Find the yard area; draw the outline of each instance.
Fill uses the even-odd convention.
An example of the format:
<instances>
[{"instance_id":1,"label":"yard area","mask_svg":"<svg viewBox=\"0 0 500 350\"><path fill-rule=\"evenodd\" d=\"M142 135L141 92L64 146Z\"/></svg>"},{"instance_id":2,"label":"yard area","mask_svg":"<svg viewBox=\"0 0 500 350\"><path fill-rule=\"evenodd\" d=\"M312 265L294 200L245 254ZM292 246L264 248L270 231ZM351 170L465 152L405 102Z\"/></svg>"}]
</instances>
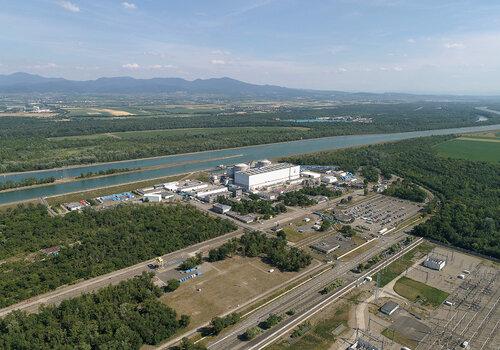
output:
<instances>
[{"instance_id":1,"label":"yard area","mask_svg":"<svg viewBox=\"0 0 500 350\"><path fill-rule=\"evenodd\" d=\"M448 296L450 294L439 289L429 286L425 284L406 277L402 277L398 280L397 280L394 286L394 291L401 296L413 302L418 302L425 306L426 305L430 305L434 307L441 305Z\"/></svg>"},{"instance_id":2,"label":"yard area","mask_svg":"<svg viewBox=\"0 0 500 350\"><path fill-rule=\"evenodd\" d=\"M392 263L380 272L380 288L386 285L414 264L418 259L422 257L433 249L432 245L428 243L423 243L418 246L407 253L397 260ZM373 276L374 280L377 276Z\"/></svg>"},{"instance_id":3,"label":"yard area","mask_svg":"<svg viewBox=\"0 0 500 350\"><path fill-rule=\"evenodd\" d=\"M235 256L235 257L214 263L204 263L207 271L201 276L193 280L183 283L177 290L162 297L162 301L174 309L180 314L186 314L191 315L190 330L210 321L214 317L231 311L271 289L289 280L298 274L294 272L280 272L277 268L272 274L268 271L272 268L257 258L246 258Z\"/></svg>"}]
</instances>

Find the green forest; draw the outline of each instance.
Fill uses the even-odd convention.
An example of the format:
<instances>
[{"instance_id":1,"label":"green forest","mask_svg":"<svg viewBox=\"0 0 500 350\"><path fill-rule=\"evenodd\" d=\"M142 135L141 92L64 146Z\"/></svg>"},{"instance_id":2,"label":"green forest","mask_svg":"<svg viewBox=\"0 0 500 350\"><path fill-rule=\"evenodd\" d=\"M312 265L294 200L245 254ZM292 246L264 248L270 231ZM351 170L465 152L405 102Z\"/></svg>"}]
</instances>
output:
<instances>
[{"instance_id":1,"label":"green forest","mask_svg":"<svg viewBox=\"0 0 500 350\"><path fill-rule=\"evenodd\" d=\"M51 168L71 165L113 161L199 151L338 135L396 132L470 126L475 126L478 115L484 115L489 119L482 124L500 124L500 116L476 110L472 104L458 103L420 102L416 103L373 104L351 104L334 107L316 108L307 107L282 109L271 112L248 112L243 115L229 112L222 114L217 111L210 111L199 114L171 114L157 110L131 118L98 118L86 116L62 115L58 118L46 119L23 117L0 117L0 172L22 171ZM373 118L371 123L358 123L346 122L336 123L314 122L317 117L354 116Z\"/></svg>"},{"instance_id":2,"label":"green forest","mask_svg":"<svg viewBox=\"0 0 500 350\"><path fill-rule=\"evenodd\" d=\"M399 198L421 203L424 202L427 196L426 192L417 185L405 179L399 179L392 183L387 189L383 191L383 194Z\"/></svg>"},{"instance_id":3,"label":"green forest","mask_svg":"<svg viewBox=\"0 0 500 350\"><path fill-rule=\"evenodd\" d=\"M438 203L430 220L418 226L413 230L414 234L493 257L500 258L500 165L477 161L446 158L438 155L433 146L453 138L453 136L435 136L349 149L305 155L287 158L287 161L299 164L337 165L352 172L363 166L373 166L381 170L382 174L395 174L432 191L436 196Z\"/></svg>"},{"instance_id":4,"label":"green forest","mask_svg":"<svg viewBox=\"0 0 500 350\"><path fill-rule=\"evenodd\" d=\"M175 311L159 301L161 290L152 283L151 274L144 274L114 286L108 286L93 294L85 294L80 297L63 301L59 306L48 306L41 309L39 313L30 314L20 311L13 312L0 320L0 348L7 350L82 349L140 349L144 344L155 345L169 338L178 330L186 327L189 323L189 318L186 314L179 317Z\"/></svg>"},{"instance_id":5,"label":"green forest","mask_svg":"<svg viewBox=\"0 0 500 350\"><path fill-rule=\"evenodd\" d=\"M255 231L245 233L245 234L238 239L234 239L229 241L217 248L211 249L209 252L208 260L213 262L223 260L237 253L247 257L252 257L261 256L265 258L264 260L276 267L284 271L298 271L311 263L312 257L303 251L295 247L287 247L286 235L279 233L277 237L271 238L267 237L266 234Z\"/></svg>"},{"instance_id":6,"label":"green forest","mask_svg":"<svg viewBox=\"0 0 500 350\"><path fill-rule=\"evenodd\" d=\"M45 207L29 205L19 207L0 213L0 259L15 257L0 265L0 308L54 289L62 285L97 276L144 261L235 230L235 225L228 220L212 217L190 206L182 205L153 205L149 206L125 205L100 211L85 210L81 213L70 213L62 217L49 217ZM59 254L55 256L47 256L38 250L55 245L62 245ZM29 255L30 259L22 259L29 253L37 253Z\"/></svg>"}]
</instances>

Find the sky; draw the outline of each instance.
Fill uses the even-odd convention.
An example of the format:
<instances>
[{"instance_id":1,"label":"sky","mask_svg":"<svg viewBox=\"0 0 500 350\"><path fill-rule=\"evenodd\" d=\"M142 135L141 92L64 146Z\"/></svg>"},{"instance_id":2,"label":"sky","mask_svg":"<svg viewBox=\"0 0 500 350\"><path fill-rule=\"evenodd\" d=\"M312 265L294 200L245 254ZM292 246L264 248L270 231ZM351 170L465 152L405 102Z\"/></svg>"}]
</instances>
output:
<instances>
[{"instance_id":1,"label":"sky","mask_svg":"<svg viewBox=\"0 0 500 350\"><path fill-rule=\"evenodd\" d=\"M226 76L253 83L312 89L354 91L470 94L500 94L500 0L224 0L0 0L0 75L20 71L48 76L79 80L93 79L105 76L130 76L138 78L164 77L205 78Z\"/></svg>"}]
</instances>

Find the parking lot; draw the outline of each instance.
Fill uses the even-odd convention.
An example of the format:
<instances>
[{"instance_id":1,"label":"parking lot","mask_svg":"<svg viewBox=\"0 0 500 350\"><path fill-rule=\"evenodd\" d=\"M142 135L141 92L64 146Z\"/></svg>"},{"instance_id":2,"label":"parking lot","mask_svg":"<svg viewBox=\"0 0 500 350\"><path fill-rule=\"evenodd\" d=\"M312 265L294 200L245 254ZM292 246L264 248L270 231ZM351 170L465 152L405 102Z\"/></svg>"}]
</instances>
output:
<instances>
[{"instance_id":1,"label":"parking lot","mask_svg":"<svg viewBox=\"0 0 500 350\"><path fill-rule=\"evenodd\" d=\"M343 210L342 213L354 219L352 226L374 234L377 233L383 233L395 227L402 222L417 214L421 208L421 205L408 201L381 195L377 195L365 201Z\"/></svg>"}]
</instances>

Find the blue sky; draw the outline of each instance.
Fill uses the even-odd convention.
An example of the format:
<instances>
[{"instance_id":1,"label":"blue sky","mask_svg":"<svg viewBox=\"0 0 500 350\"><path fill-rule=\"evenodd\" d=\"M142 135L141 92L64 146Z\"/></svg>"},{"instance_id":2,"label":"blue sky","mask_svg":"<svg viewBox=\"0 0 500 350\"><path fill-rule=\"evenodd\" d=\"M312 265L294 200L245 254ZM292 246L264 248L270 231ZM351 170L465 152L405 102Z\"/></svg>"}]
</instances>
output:
<instances>
[{"instance_id":1,"label":"blue sky","mask_svg":"<svg viewBox=\"0 0 500 350\"><path fill-rule=\"evenodd\" d=\"M79 80L108 76L208 78L226 76L250 82L304 88L356 91L479 94L500 94L500 0L282 0L109 0L0 0L0 74L20 71Z\"/></svg>"}]
</instances>

